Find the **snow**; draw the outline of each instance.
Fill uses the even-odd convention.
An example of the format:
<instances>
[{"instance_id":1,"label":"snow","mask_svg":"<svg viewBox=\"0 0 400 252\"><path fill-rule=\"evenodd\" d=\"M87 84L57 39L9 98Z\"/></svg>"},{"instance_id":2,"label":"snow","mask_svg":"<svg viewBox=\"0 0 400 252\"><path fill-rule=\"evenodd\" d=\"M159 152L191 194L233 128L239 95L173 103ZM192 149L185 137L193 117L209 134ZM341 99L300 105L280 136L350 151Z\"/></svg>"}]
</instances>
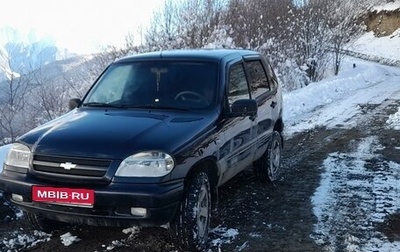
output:
<instances>
[{"instance_id":1,"label":"snow","mask_svg":"<svg viewBox=\"0 0 400 252\"><path fill-rule=\"evenodd\" d=\"M11 238L10 239L1 241L1 242L8 250L6 251L29 251L29 248L31 248L41 242L46 242L50 240L51 236L51 234L47 234L47 233L35 230L32 234L25 234L15 231L11 234Z\"/></svg>"},{"instance_id":2,"label":"snow","mask_svg":"<svg viewBox=\"0 0 400 252\"><path fill-rule=\"evenodd\" d=\"M69 246L76 242L80 241L80 240L77 236L73 236L70 232L68 232L62 235L60 235L60 239L62 244L65 246Z\"/></svg>"},{"instance_id":3,"label":"snow","mask_svg":"<svg viewBox=\"0 0 400 252\"><path fill-rule=\"evenodd\" d=\"M335 244L338 239L344 239L346 247L344 251L400 251L400 243L396 242L391 243L371 225L375 222L382 222L387 214L394 213L400 204L400 186L399 179L388 173L385 169L397 170L400 174L400 164L380 160L380 166L376 167L380 171L380 176L375 176L366 167L367 160L375 159L379 160L378 151L383 148L377 139L372 136L361 141L355 150L347 153L332 153L325 161L321 167L322 172L320 185L315 192L312 199L314 214L317 220L313 237L316 243L325 246L326 251L335 251ZM312 83L304 88L283 94L284 104L285 137L289 138L298 132L308 131L318 127L334 128L352 128L359 122L365 119L363 108L364 104L380 106L391 100L400 99L400 68L387 66L350 57L345 57L340 74L317 83ZM353 50L378 60L382 57L395 61L400 61L400 31L398 30L394 35L377 39L369 32L353 43ZM210 245L219 248L224 244L231 243L239 234L240 230L228 227L218 226L211 231L212 240ZM9 249L20 247L50 239L49 235L41 233L32 236L17 234L15 238L3 241ZM352 233L344 234L340 230L341 225L340 220L351 220L351 224L355 231L361 229L369 240L364 240ZM397 112L389 116L386 126L400 131L400 106ZM59 237L61 241L66 247L80 240L69 232ZM355 205L337 209L338 204L346 197L353 197ZM11 145L0 147L0 163L2 164ZM122 230L126 235L134 235L141 231L138 227ZM113 241L106 250L121 246L121 241ZM243 240L237 251L248 249L248 243ZM374 214L363 216L363 212L371 212ZM341 179L345 176L354 178L350 180ZM256 237L260 234L255 233L250 235ZM388 207L387 198L391 199ZM400 5L400 1L394 2ZM388 4L385 8L391 8Z\"/></svg>"},{"instance_id":4,"label":"snow","mask_svg":"<svg viewBox=\"0 0 400 252\"><path fill-rule=\"evenodd\" d=\"M3 163L8 152L11 147L11 145L6 145L4 146L0 146L0 172L2 171L3 167Z\"/></svg>"},{"instance_id":5,"label":"snow","mask_svg":"<svg viewBox=\"0 0 400 252\"><path fill-rule=\"evenodd\" d=\"M399 107L397 112L395 114L389 115L389 119L385 122L387 123L389 128L392 128L396 130L400 130L400 107Z\"/></svg>"},{"instance_id":6,"label":"snow","mask_svg":"<svg viewBox=\"0 0 400 252\"><path fill-rule=\"evenodd\" d=\"M212 240L211 243L213 247L219 247L223 244L227 244L232 242L232 240L234 240L239 233L240 232L236 229L219 226L217 226L217 227L212 230L211 229L211 234L212 234L218 237L218 238Z\"/></svg>"},{"instance_id":7,"label":"snow","mask_svg":"<svg viewBox=\"0 0 400 252\"><path fill-rule=\"evenodd\" d=\"M349 119L355 116L361 116L362 109L359 104L380 104L387 99L399 99L400 95L399 85L400 81L399 72L399 68L387 67L358 59L350 57L345 57L339 76L329 78L317 83L312 83L306 87L289 93L284 94L284 117L286 128L285 134L289 137L295 133L318 127L336 127L340 126L351 127L357 122ZM349 49L352 55L383 63L390 65L400 66L400 29L389 36L376 38L372 32L366 33L349 45ZM398 119L399 115L393 115L388 122L393 127L399 127ZM389 9L395 6L400 7L400 0L378 8L383 9Z\"/></svg>"},{"instance_id":8,"label":"snow","mask_svg":"<svg viewBox=\"0 0 400 252\"><path fill-rule=\"evenodd\" d=\"M294 133L308 130L319 127L353 127L358 122L355 120L348 120L354 117L360 117L362 120L362 104L380 104L389 99L400 99L400 70L397 68L384 66L349 57L344 60L341 73L337 76L329 78L317 83L312 83L305 88L299 89L283 95L284 105L285 134L287 137L291 137ZM357 65L353 69L353 64Z\"/></svg>"},{"instance_id":9,"label":"snow","mask_svg":"<svg viewBox=\"0 0 400 252\"><path fill-rule=\"evenodd\" d=\"M379 59L384 62L389 62L394 63L394 65L400 66L400 29L399 29L393 33L383 37L377 38L374 35L373 31L365 33L350 44L348 48L351 52L355 52L361 54L357 56L376 57L374 58ZM372 9L378 11L389 10L393 10L400 9L400 0L396 0L395 2L386 4L381 6L377 6Z\"/></svg>"},{"instance_id":10,"label":"snow","mask_svg":"<svg viewBox=\"0 0 400 252\"><path fill-rule=\"evenodd\" d=\"M126 234L134 235L138 233L139 233L140 229L140 228L135 226L133 227L127 228L122 230L123 233Z\"/></svg>"},{"instance_id":11,"label":"snow","mask_svg":"<svg viewBox=\"0 0 400 252\"><path fill-rule=\"evenodd\" d=\"M349 48L350 51L360 53L361 55L374 56L374 57L387 59L387 61L400 61L400 28L393 33L393 34L376 39L374 35L373 31L364 34L350 45Z\"/></svg>"},{"instance_id":12,"label":"snow","mask_svg":"<svg viewBox=\"0 0 400 252\"><path fill-rule=\"evenodd\" d=\"M324 251L336 251L338 240L345 238L346 251L357 252L390 251L400 251L400 242L391 242L376 229L377 223L382 223L388 215L396 213L400 204L400 185L398 176L393 174L400 174L400 165L390 161L381 160L375 163L372 170L368 165L369 160L379 160L378 150L382 149L377 137L372 136L362 140L354 151L349 153L332 153L324 162L321 168L325 171L322 173L320 185L317 189L312 199L314 213L318 220L312 237L320 245L324 245ZM359 234L361 237L354 236ZM346 230L345 234L342 230Z\"/></svg>"},{"instance_id":13,"label":"snow","mask_svg":"<svg viewBox=\"0 0 400 252\"><path fill-rule=\"evenodd\" d=\"M396 1L384 4L385 5L381 5L373 7L372 10L375 10L379 12L380 11L391 11L395 10L400 9L400 0L396 0Z\"/></svg>"}]
</instances>

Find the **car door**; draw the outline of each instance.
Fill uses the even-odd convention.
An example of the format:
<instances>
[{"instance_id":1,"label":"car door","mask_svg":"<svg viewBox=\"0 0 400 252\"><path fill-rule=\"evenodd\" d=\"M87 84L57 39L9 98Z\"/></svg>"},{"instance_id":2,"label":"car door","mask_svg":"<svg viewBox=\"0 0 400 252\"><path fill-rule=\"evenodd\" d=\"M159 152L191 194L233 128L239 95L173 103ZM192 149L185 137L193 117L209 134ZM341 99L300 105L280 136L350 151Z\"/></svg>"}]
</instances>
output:
<instances>
[{"instance_id":1,"label":"car door","mask_svg":"<svg viewBox=\"0 0 400 252\"><path fill-rule=\"evenodd\" d=\"M279 118L276 114L279 108L278 103L279 102L276 95L276 90L268 77L268 70L261 57L253 57L251 58L246 58L245 62L245 66L249 79L251 98L257 100L258 110L257 116L255 119L255 130L257 137L257 145L255 159L259 158L265 151L270 137L274 129L275 122L274 118Z\"/></svg>"},{"instance_id":2,"label":"car door","mask_svg":"<svg viewBox=\"0 0 400 252\"><path fill-rule=\"evenodd\" d=\"M222 170L221 183L224 183L249 165L253 161L256 146L257 134L254 127L255 117L243 116L245 117L236 117L227 119L224 126L225 130L225 136L227 140L221 149L222 159L221 161L225 164L226 169ZM243 62L239 62L230 66L228 70L227 85L226 96L229 109L234 102L241 99L250 99L250 93L248 81Z\"/></svg>"}]
</instances>

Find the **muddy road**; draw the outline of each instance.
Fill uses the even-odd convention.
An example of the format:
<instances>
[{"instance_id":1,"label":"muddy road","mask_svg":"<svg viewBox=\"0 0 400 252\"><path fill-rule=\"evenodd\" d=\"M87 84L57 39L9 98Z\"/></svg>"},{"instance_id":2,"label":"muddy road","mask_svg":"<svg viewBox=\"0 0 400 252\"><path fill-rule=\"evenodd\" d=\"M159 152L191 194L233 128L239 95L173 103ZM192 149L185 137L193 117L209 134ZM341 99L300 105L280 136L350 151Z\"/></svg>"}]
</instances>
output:
<instances>
[{"instance_id":1,"label":"muddy road","mask_svg":"<svg viewBox=\"0 0 400 252\"><path fill-rule=\"evenodd\" d=\"M217 212L213 213L212 230L210 237L210 251L397 251L400 231L400 189L397 185L400 178L400 132L387 126L388 115L395 114L400 104L398 100L387 100L380 105L359 104L359 112L352 120L356 121L358 126L353 128L343 128L339 125L330 129L320 128L296 134L286 140L284 145L283 162L284 173L281 181L274 184L263 184L257 181L251 168L240 174L220 189L220 200ZM17 217L18 212L1 200L0 213L0 251L178 251L164 228L123 229L119 228L100 228L81 226L65 226L49 234L31 230L22 217ZM62 243L66 233L73 243L68 246Z\"/></svg>"}]
</instances>

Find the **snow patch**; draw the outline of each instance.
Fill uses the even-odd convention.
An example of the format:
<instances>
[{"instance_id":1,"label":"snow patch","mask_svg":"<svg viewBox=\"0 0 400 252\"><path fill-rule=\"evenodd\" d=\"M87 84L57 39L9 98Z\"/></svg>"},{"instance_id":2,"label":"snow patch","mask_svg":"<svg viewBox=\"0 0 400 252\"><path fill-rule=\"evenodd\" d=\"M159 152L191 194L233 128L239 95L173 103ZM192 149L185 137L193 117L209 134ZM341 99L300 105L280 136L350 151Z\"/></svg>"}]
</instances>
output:
<instances>
[{"instance_id":1,"label":"snow patch","mask_svg":"<svg viewBox=\"0 0 400 252\"><path fill-rule=\"evenodd\" d=\"M102 246L102 247L106 247L104 248L108 251L114 250L116 248L125 246L125 245L122 241L116 240L115 240L110 243L112 244L107 246L103 245Z\"/></svg>"},{"instance_id":2,"label":"snow patch","mask_svg":"<svg viewBox=\"0 0 400 252\"><path fill-rule=\"evenodd\" d=\"M235 239L238 234L239 236L239 232L237 229L224 227L220 226L218 226L210 231L212 235L218 237L211 241L212 246L215 247L219 247L224 244L229 244Z\"/></svg>"},{"instance_id":3,"label":"snow patch","mask_svg":"<svg viewBox=\"0 0 400 252\"><path fill-rule=\"evenodd\" d=\"M15 231L11 234L11 238L9 239L3 239L0 243L0 250L3 251L18 251L29 250L29 249L34 247L39 243L43 242L47 242L51 239L51 234L47 234L47 233L35 230L32 234L27 234L22 232L22 230L20 231Z\"/></svg>"},{"instance_id":4,"label":"snow patch","mask_svg":"<svg viewBox=\"0 0 400 252\"><path fill-rule=\"evenodd\" d=\"M126 234L134 235L140 232L140 228L136 226L132 226L134 227L127 228L122 230L123 233Z\"/></svg>"},{"instance_id":5,"label":"snow patch","mask_svg":"<svg viewBox=\"0 0 400 252\"><path fill-rule=\"evenodd\" d=\"M249 247L248 241L244 242L241 246L239 246L234 250L237 251L242 251Z\"/></svg>"},{"instance_id":6,"label":"snow patch","mask_svg":"<svg viewBox=\"0 0 400 252\"><path fill-rule=\"evenodd\" d=\"M396 0L396 1L377 6L373 7L372 10L376 10L377 12L384 11L393 11L399 9L400 9L400 1L398 0Z\"/></svg>"},{"instance_id":7,"label":"snow patch","mask_svg":"<svg viewBox=\"0 0 400 252\"><path fill-rule=\"evenodd\" d=\"M69 232L66 233L62 235L60 235L61 243L65 246L69 246L76 242L78 242L82 239L80 239L76 236L74 236Z\"/></svg>"},{"instance_id":8,"label":"snow patch","mask_svg":"<svg viewBox=\"0 0 400 252\"><path fill-rule=\"evenodd\" d=\"M388 125L388 127L396 130L400 130L400 107L399 107L397 112L394 114L389 116L389 118L386 122Z\"/></svg>"}]
</instances>

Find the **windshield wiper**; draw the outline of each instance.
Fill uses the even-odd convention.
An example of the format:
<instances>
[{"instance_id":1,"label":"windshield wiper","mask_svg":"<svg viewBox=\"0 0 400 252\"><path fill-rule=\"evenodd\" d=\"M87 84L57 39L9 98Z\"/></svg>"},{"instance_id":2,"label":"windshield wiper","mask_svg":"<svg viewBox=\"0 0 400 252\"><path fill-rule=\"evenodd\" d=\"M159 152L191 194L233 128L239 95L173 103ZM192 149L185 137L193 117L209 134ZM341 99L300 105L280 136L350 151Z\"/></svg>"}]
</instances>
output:
<instances>
[{"instance_id":1,"label":"windshield wiper","mask_svg":"<svg viewBox=\"0 0 400 252\"><path fill-rule=\"evenodd\" d=\"M191 110L187 108L183 108L168 106L162 106L151 104L128 105L126 105L122 104L118 105L108 103L94 102L87 102L89 103L84 103L83 106L92 107L111 108L130 109L130 108L149 109L154 109L173 110L188 111Z\"/></svg>"},{"instance_id":2,"label":"windshield wiper","mask_svg":"<svg viewBox=\"0 0 400 252\"><path fill-rule=\"evenodd\" d=\"M89 102L87 103L83 103L83 106L94 107L103 107L107 108L105 107L118 108L122 108L122 106L118 105L111 104L109 103L93 102Z\"/></svg>"},{"instance_id":3,"label":"windshield wiper","mask_svg":"<svg viewBox=\"0 0 400 252\"><path fill-rule=\"evenodd\" d=\"M139 105L124 105L120 107L125 108L132 108L149 109L158 109L173 110L188 111L191 109L185 108L176 107L168 106L160 106L152 104L141 104Z\"/></svg>"}]
</instances>

